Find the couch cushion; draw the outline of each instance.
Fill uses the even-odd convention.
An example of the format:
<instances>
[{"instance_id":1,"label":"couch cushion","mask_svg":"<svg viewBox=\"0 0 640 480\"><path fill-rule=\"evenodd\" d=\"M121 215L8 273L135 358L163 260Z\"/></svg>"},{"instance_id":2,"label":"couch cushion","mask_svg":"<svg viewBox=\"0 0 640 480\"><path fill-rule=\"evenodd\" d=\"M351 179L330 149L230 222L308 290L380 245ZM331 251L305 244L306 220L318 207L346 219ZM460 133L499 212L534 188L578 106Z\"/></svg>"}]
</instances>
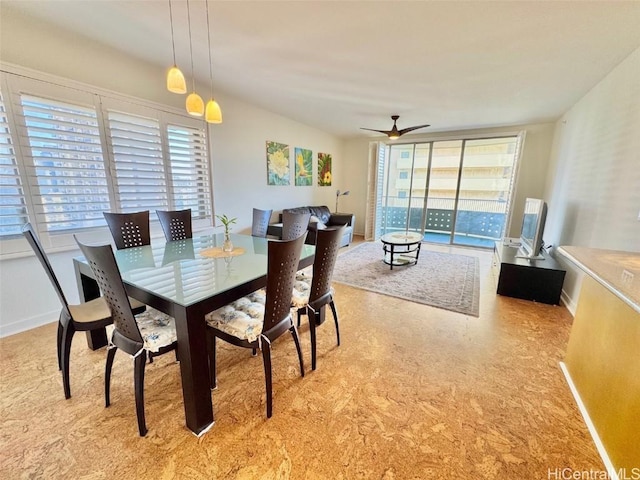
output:
<instances>
[{"instance_id":1,"label":"couch cushion","mask_svg":"<svg viewBox=\"0 0 640 480\"><path fill-rule=\"evenodd\" d=\"M327 228L325 222L324 222L320 219L317 217L312 215L310 218L309 223L309 229L314 228L318 230L323 230Z\"/></svg>"},{"instance_id":2,"label":"couch cushion","mask_svg":"<svg viewBox=\"0 0 640 480\"><path fill-rule=\"evenodd\" d=\"M312 206L308 207L311 215L316 217L321 220L324 224L328 224L331 214L329 208L325 206Z\"/></svg>"},{"instance_id":3,"label":"couch cushion","mask_svg":"<svg viewBox=\"0 0 640 480\"><path fill-rule=\"evenodd\" d=\"M284 209L283 212L286 211L292 213L309 213L314 216L321 220L324 224L328 224L331 214L330 209L326 206L302 206L304 207L299 207Z\"/></svg>"}]
</instances>

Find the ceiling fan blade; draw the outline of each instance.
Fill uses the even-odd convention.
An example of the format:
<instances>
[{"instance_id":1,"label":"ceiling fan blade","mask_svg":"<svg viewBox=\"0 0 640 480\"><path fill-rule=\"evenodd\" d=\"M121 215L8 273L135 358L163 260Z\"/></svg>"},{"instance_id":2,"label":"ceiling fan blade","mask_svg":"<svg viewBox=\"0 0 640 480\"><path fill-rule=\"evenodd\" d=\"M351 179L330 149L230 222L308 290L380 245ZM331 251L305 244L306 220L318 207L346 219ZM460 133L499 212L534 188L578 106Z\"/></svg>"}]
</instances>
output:
<instances>
[{"instance_id":1,"label":"ceiling fan blade","mask_svg":"<svg viewBox=\"0 0 640 480\"><path fill-rule=\"evenodd\" d=\"M368 128L361 127L361 129L368 130L368 131L372 131L385 134L385 135L389 135L390 132L391 134L391 131L381 130L372 129Z\"/></svg>"},{"instance_id":2,"label":"ceiling fan blade","mask_svg":"<svg viewBox=\"0 0 640 480\"><path fill-rule=\"evenodd\" d=\"M430 125L428 124L424 124L426 125L422 125L410 127L402 129L401 128L398 132L400 136L412 131L419 129L429 127Z\"/></svg>"}]
</instances>

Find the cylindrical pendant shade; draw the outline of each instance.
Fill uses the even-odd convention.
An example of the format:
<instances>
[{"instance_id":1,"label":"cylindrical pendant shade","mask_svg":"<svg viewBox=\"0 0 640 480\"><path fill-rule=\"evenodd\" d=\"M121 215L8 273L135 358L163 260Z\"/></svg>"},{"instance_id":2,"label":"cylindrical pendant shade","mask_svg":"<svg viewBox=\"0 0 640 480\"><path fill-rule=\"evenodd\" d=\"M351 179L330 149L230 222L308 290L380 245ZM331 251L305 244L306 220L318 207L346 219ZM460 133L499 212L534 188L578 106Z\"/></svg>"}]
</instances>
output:
<instances>
[{"instance_id":1,"label":"cylindrical pendant shade","mask_svg":"<svg viewBox=\"0 0 640 480\"><path fill-rule=\"evenodd\" d=\"M219 104L212 98L207 102L206 107L205 120L209 123L213 123L217 124L222 123L222 113Z\"/></svg>"},{"instance_id":2,"label":"cylindrical pendant shade","mask_svg":"<svg viewBox=\"0 0 640 480\"><path fill-rule=\"evenodd\" d=\"M200 117L203 116L205 108L204 107L204 103L201 97L197 93L193 92L186 98L186 108L187 112L191 115Z\"/></svg>"},{"instance_id":3,"label":"cylindrical pendant shade","mask_svg":"<svg viewBox=\"0 0 640 480\"><path fill-rule=\"evenodd\" d=\"M170 92L180 94L185 94L187 91L185 78L183 74L175 64L172 68L170 68L167 74L167 88Z\"/></svg>"}]
</instances>

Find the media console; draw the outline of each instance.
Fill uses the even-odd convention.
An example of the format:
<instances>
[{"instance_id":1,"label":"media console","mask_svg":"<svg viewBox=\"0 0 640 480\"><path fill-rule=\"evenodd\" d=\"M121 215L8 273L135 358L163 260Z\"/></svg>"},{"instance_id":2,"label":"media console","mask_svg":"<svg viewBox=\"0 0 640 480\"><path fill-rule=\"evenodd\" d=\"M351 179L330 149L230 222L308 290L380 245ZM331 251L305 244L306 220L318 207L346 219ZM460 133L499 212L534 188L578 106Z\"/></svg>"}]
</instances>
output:
<instances>
[{"instance_id":1,"label":"media console","mask_svg":"<svg viewBox=\"0 0 640 480\"><path fill-rule=\"evenodd\" d=\"M537 260L518 257L518 244L512 244L506 245L501 241L494 244L494 271L498 277L497 294L554 305L558 305L566 272L558 262L543 250L541 251L543 259Z\"/></svg>"}]
</instances>

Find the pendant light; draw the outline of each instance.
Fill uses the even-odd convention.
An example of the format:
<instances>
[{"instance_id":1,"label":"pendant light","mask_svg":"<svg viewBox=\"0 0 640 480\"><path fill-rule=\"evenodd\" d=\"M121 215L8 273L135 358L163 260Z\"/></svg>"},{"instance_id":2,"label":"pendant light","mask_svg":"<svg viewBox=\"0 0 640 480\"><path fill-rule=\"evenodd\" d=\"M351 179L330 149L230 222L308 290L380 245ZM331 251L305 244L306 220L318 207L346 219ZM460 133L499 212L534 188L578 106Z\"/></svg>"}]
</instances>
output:
<instances>
[{"instance_id":1,"label":"pendant light","mask_svg":"<svg viewBox=\"0 0 640 480\"><path fill-rule=\"evenodd\" d=\"M176 62L175 45L173 24L172 13L171 0L169 0L170 23L171 27L172 48L173 54L173 66L169 70L167 74L167 89L171 92L179 94L185 94L187 90L185 78L182 72L177 66Z\"/></svg>"},{"instance_id":2,"label":"pendant light","mask_svg":"<svg viewBox=\"0 0 640 480\"><path fill-rule=\"evenodd\" d=\"M190 115L200 117L204 115L204 103L202 99L195 91L195 80L193 62L192 39L191 32L190 13L189 0L187 0L188 17L189 35L190 53L192 76L192 80L193 90L191 94L189 94L186 100L186 110Z\"/></svg>"},{"instance_id":3,"label":"pendant light","mask_svg":"<svg viewBox=\"0 0 640 480\"><path fill-rule=\"evenodd\" d=\"M213 99L213 85L212 68L211 49L210 30L209 15L208 0L206 0L207 29L208 37L209 63L210 77L211 93L210 98L206 105L205 120L209 123L213 123L217 124L222 123L222 113L219 104Z\"/></svg>"}]
</instances>

